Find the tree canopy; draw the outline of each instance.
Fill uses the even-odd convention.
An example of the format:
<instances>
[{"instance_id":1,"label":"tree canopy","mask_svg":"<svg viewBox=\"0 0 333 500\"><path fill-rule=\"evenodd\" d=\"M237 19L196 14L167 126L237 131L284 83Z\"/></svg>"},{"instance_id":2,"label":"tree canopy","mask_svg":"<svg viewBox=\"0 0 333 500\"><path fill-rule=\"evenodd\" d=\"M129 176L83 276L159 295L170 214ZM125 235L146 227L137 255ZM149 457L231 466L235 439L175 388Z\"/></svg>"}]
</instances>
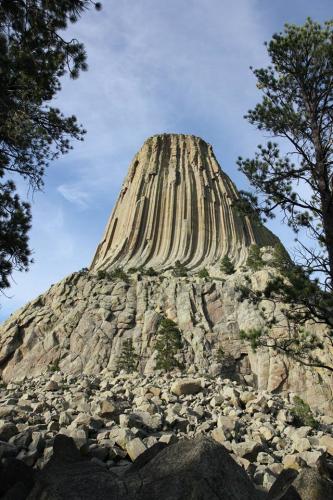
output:
<instances>
[{"instance_id":1,"label":"tree canopy","mask_svg":"<svg viewBox=\"0 0 333 500\"><path fill-rule=\"evenodd\" d=\"M299 326L303 328L308 319L326 324L330 333L327 338L333 343L333 135L333 22L318 23L308 19L303 26L286 24L283 32L274 35L270 42L266 44L271 63L268 67L253 70L258 89L262 92L262 100L246 116L249 122L272 137L265 145L259 145L253 159L239 158L238 163L240 169L248 178L256 193L244 193L241 209L249 210L264 219L282 213L283 219L297 234L297 259L293 266L284 258L283 278L271 282L263 295L292 305L286 313L287 321L292 321L297 328L289 345L300 350Z\"/></svg>"},{"instance_id":2,"label":"tree canopy","mask_svg":"<svg viewBox=\"0 0 333 500\"><path fill-rule=\"evenodd\" d=\"M51 102L61 89L61 78L67 73L73 78L77 78L81 71L87 70L86 55L83 44L75 39L65 40L63 33L69 24L78 21L84 11L93 5L100 10L100 3L89 0L1 0L0 5L0 178L4 181L0 185L0 198L4 201L0 213L0 290L9 286L9 277L14 269L27 270L30 262L30 251L28 241L28 233L31 223L31 213L29 204L19 199L12 176L21 175L33 189L40 189L43 185L43 178L46 166L61 154L67 153L71 148L70 139L82 139L85 131L78 123L75 116L65 116Z\"/></svg>"}]
</instances>

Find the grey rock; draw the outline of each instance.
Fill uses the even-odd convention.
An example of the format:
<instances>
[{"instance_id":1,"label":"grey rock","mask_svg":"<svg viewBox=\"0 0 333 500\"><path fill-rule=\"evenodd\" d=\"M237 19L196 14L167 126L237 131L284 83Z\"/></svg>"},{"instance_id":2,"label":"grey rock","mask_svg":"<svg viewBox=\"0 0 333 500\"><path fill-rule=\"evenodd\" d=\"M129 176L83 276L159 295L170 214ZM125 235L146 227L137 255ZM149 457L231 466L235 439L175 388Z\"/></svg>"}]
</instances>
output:
<instances>
[{"instance_id":1,"label":"grey rock","mask_svg":"<svg viewBox=\"0 0 333 500\"><path fill-rule=\"evenodd\" d=\"M293 483L290 489L287 494L294 492L298 493L298 498L301 498L303 500L327 500L333 497L333 485L332 481L327 480L319 475L318 471L311 469L301 471Z\"/></svg>"},{"instance_id":2,"label":"grey rock","mask_svg":"<svg viewBox=\"0 0 333 500\"><path fill-rule=\"evenodd\" d=\"M62 498L79 498L83 500L101 500L107 498L118 500L143 500L148 498L152 500L183 500L188 497L194 500L210 500L214 499L233 500L255 500L263 497L255 489L246 474L232 459L222 446L207 438L201 437L191 441L183 441L166 447L156 454L149 451L153 456L149 461L143 460L140 466L133 469L129 468L124 474L118 476L95 463L83 459L77 451L72 441L59 435L54 442L54 455L38 476L35 486L29 496L29 500L41 500L45 497L49 500L58 500Z\"/></svg>"},{"instance_id":3,"label":"grey rock","mask_svg":"<svg viewBox=\"0 0 333 500\"><path fill-rule=\"evenodd\" d=\"M140 438L135 438L131 440L126 444L126 450L128 454L132 461L136 460L142 453L144 453L147 448L146 447Z\"/></svg>"},{"instance_id":4,"label":"grey rock","mask_svg":"<svg viewBox=\"0 0 333 500\"><path fill-rule=\"evenodd\" d=\"M173 382L170 389L172 393L178 396L195 394L202 391L202 387L201 382L200 380L188 379L180 379Z\"/></svg>"},{"instance_id":5,"label":"grey rock","mask_svg":"<svg viewBox=\"0 0 333 500\"><path fill-rule=\"evenodd\" d=\"M249 460L252 462L256 460L257 457L259 452L262 451L262 445L259 443L255 441L249 441L251 440L243 442L238 443L234 443L232 444L232 448L234 452L236 455Z\"/></svg>"},{"instance_id":6,"label":"grey rock","mask_svg":"<svg viewBox=\"0 0 333 500\"><path fill-rule=\"evenodd\" d=\"M0 425L0 441L9 441L10 438L16 434L18 434L18 430L16 425L15 424L10 422L7 422Z\"/></svg>"}]
</instances>

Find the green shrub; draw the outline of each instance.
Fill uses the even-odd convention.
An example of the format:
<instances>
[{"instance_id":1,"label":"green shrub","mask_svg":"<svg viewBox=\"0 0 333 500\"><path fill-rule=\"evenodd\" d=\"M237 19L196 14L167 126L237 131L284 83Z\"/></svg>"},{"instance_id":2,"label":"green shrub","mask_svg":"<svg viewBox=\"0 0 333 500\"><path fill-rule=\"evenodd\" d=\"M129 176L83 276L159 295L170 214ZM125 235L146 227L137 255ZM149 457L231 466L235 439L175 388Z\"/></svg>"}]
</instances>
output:
<instances>
[{"instance_id":1,"label":"green shrub","mask_svg":"<svg viewBox=\"0 0 333 500\"><path fill-rule=\"evenodd\" d=\"M182 366L176 358L176 356L182 348L181 333L176 324L176 323L169 319L163 318L160 322L157 335L157 339L155 344L155 348L157 352L156 361L156 368L168 371L174 368L181 368Z\"/></svg>"},{"instance_id":2,"label":"green shrub","mask_svg":"<svg viewBox=\"0 0 333 500\"><path fill-rule=\"evenodd\" d=\"M173 275L176 277L186 277L188 273L188 272L185 266L178 260L175 262L175 266L173 269Z\"/></svg>"},{"instance_id":3,"label":"green shrub","mask_svg":"<svg viewBox=\"0 0 333 500\"><path fill-rule=\"evenodd\" d=\"M116 268L110 271L102 270L98 270L96 275L98 280L105 279L106 279L110 281L121 280L127 282L129 281L129 277L127 273L121 268Z\"/></svg>"},{"instance_id":4,"label":"green shrub","mask_svg":"<svg viewBox=\"0 0 333 500\"><path fill-rule=\"evenodd\" d=\"M200 270L198 274L199 277L202 278L207 278L209 277L209 273L207 269L205 268L204 268Z\"/></svg>"},{"instance_id":5,"label":"green shrub","mask_svg":"<svg viewBox=\"0 0 333 500\"><path fill-rule=\"evenodd\" d=\"M56 360L52 363L49 366L49 371L52 372L56 372L60 371L60 367L59 364L60 364L60 360L58 359Z\"/></svg>"},{"instance_id":6,"label":"green shrub","mask_svg":"<svg viewBox=\"0 0 333 500\"><path fill-rule=\"evenodd\" d=\"M258 328L252 328L247 331L241 330L240 331L240 339L249 341L252 349L255 352L260 345L260 339L263 335L263 330Z\"/></svg>"},{"instance_id":7,"label":"green shrub","mask_svg":"<svg viewBox=\"0 0 333 500\"><path fill-rule=\"evenodd\" d=\"M255 244L250 246L247 260L246 265L248 268L254 271L260 270L264 265L264 262L261 256L260 247Z\"/></svg>"},{"instance_id":8,"label":"green shrub","mask_svg":"<svg viewBox=\"0 0 333 500\"><path fill-rule=\"evenodd\" d=\"M129 281L129 278L126 272L121 268L116 268L114 269L108 273L108 277L112 280L116 280L118 279L127 282Z\"/></svg>"},{"instance_id":9,"label":"green shrub","mask_svg":"<svg viewBox=\"0 0 333 500\"><path fill-rule=\"evenodd\" d=\"M106 279L108 278L108 274L107 271L103 270L98 270L97 273L97 279L101 280L102 279Z\"/></svg>"},{"instance_id":10,"label":"green shrub","mask_svg":"<svg viewBox=\"0 0 333 500\"><path fill-rule=\"evenodd\" d=\"M230 275L234 273L235 272L235 268L229 257L226 254L222 259L220 267L220 270L224 273L228 275Z\"/></svg>"},{"instance_id":11,"label":"green shrub","mask_svg":"<svg viewBox=\"0 0 333 500\"><path fill-rule=\"evenodd\" d=\"M295 395L294 400L294 407L290 410L293 417L295 426L300 427L305 426L309 426L313 428L318 428L318 423L314 417L311 410L310 406L306 403L299 397Z\"/></svg>"},{"instance_id":12,"label":"green shrub","mask_svg":"<svg viewBox=\"0 0 333 500\"><path fill-rule=\"evenodd\" d=\"M158 273L154 268L150 267L144 271L144 274L148 276L158 276Z\"/></svg>"},{"instance_id":13,"label":"green shrub","mask_svg":"<svg viewBox=\"0 0 333 500\"><path fill-rule=\"evenodd\" d=\"M158 276L158 272L154 269L151 267L150 267L146 269L142 266L141 266L137 268L131 267L133 268L129 268L127 272L130 274L138 273L143 275L146 276Z\"/></svg>"},{"instance_id":14,"label":"green shrub","mask_svg":"<svg viewBox=\"0 0 333 500\"><path fill-rule=\"evenodd\" d=\"M117 361L117 370L126 370L126 373L131 373L136 370L139 362L139 357L136 353L133 344L132 340L126 339L123 344L121 353Z\"/></svg>"}]
</instances>

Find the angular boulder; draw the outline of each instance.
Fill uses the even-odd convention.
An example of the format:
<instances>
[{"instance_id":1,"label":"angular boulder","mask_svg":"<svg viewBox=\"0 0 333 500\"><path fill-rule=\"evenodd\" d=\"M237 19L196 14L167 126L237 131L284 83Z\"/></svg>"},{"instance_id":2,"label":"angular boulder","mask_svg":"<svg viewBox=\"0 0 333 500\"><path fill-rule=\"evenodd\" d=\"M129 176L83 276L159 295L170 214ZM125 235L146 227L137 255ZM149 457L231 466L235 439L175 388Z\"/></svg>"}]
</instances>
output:
<instances>
[{"instance_id":1,"label":"angular boulder","mask_svg":"<svg viewBox=\"0 0 333 500\"><path fill-rule=\"evenodd\" d=\"M177 396L197 394L198 392L202 391L202 387L201 382L200 380L192 379L181 379L174 381L171 386L171 392Z\"/></svg>"},{"instance_id":2,"label":"angular boulder","mask_svg":"<svg viewBox=\"0 0 333 500\"><path fill-rule=\"evenodd\" d=\"M27 500L60 500L69 498L75 500L104 500L109 498L113 500L227 500L258 500L263 498L262 494L256 490L245 472L231 457L225 448L211 439L203 436L190 440L186 440L164 447L157 453L153 453L144 460L139 459L138 466L130 468L122 477L118 477L103 467L82 457L71 439L65 436L58 435L55 440L53 456L37 477L34 487Z\"/></svg>"}]
</instances>

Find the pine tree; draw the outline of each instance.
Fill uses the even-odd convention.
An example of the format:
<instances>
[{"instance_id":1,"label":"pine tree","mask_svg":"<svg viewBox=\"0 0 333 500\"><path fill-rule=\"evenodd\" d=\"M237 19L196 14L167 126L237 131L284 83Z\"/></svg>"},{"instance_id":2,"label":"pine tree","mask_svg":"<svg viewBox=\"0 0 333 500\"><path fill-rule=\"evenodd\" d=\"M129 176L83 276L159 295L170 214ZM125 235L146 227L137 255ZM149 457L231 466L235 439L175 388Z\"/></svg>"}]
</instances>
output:
<instances>
[{"instance_id":1,"label":"pine tree","mask_svg":"<svg viewBox=\"0 0 333 500\"><path fill-rule=\"evenodd\" d=\"M252 270L255 271L259 270L264 266L264 262L261 256L260 247L255 244L250 246L247 260L246 265L248 267Z\"/></svg>"},{"instance_id":2,"label":"pine tree","mask_svg":"<svg viewBox=\"0 0 333 500\"><path fill-rule=\"evenodd\" d=\"M0 182L0 290L10 286L9 278L14 270L27 271L31 262L28 235L31 223L30 204L21 201L17 193L13 177L18 174L29 183L32 189L42 189L45 169L50 162L71 149L70 139L82 140L85 130L78 124L75 116L65 117L58 108L51 105L61 88L61 79L67 72L73 78L77 78L81 71L87 70L86 55L83 44L74 38L68 41L63 38L64 31L70 23L75 23L91 4L100 9L100 3L89 0L59 0L51 2L42 0L1 0L0 5Z\"/></svg>"},{"instance_id":3,"label":"pine tree","mask_svg":"<svg viewBox=\"0 0 333 500\"><path fill-rule=\"evenodd\" d=\"M169 371L176 367L180 368L182 366L177 359L176 356L182 348L181 334L175 322L165 318L160 321L155 348L157 352L156 361L156 368Z\"/></svg>"},{"instance_id":4,"label":"pine tree","mask_svg":"<svg viewBox=\"0 0 333 500\"><path fill-rule=\"evenodd\" d=\"M283 144L283 154L277 142L270 141L260 146L252 159L239 158L238 163L240 169L248 178L255 192L243 194L242 209L262 220L282 213L284 222L296 232L298 245L297 249L298 261L294 264L285 257L280 246L276 249L274 258L282 275L271 279L262 293L249 290L249 298L258 304L263 298L277 304L286 304L282 323L278 322L277 327L288 323L289 339L278 339L267 332L256 339L257 344L273 346L309 366L317 366L333 371L333 367L326 364L314 354L321 341L305 334L305 328L309 321L327 326L323 337L333 348L333 114L333 20L322 25L308 18L303 26L286 24L284 32L275 34L267 45L267 51L272 63L267 67L253 70L257 83L257 87L263 94L262 100L246 116L250 123L271 136L279 139L279 144ZM271 320L278 321L276 317Z\"/></svg>"},{"instance_id":5,"label":"pine tree","mask_svg":"<svg viewBox=\"0 0 333 500\"><path fill-rule=\"evenodd\" d=\"M230 275L234 273L235 272L235 268L232 262L228 256L229 255L225 255L222 259L220 267L220 270L224 273L228 275Z\"/></svg>"},{"instance_id":6,"label":"pine tree","mask_svg":"<svg viewBox=\"0 0 333 500\"><path fill-rule=\"evenodd\" d=\"M289 148L286 154L281 154L278 144L270 141L264 146L260 145L253 159L245 159L239 158L238 163L241 171L247 176L255 191L251 199L258 212L265 217L274 217L278 208L286 223L299 234L304 229L317 244L316 250L304 241L300 242L299 254L302 258L302 267L311 273L315 272L321 275L323 286L333 291L333 118L332 110L333 100L333 20L322 25L308 19L304 26L286 25L283 33L275 34L266 47L272 64L266 68L253 70L258 88L263 94L262 101L251 111L245 117L260 130L284 141L284 146Z\"/></svg>"},{"instance_id":7,"label":"pine tree","mask_svg":"<svg viewBox=\"0 0 333 500\"><path fill-rule=\"evenodd\" d=\"M139 356L136 353L131 339L128 339L123 342L122 350L117 362L117 368L120 372L120 370L124 370L128 373L134 372L137 368L139 360Z\"/></svg>"}]
</instances>

